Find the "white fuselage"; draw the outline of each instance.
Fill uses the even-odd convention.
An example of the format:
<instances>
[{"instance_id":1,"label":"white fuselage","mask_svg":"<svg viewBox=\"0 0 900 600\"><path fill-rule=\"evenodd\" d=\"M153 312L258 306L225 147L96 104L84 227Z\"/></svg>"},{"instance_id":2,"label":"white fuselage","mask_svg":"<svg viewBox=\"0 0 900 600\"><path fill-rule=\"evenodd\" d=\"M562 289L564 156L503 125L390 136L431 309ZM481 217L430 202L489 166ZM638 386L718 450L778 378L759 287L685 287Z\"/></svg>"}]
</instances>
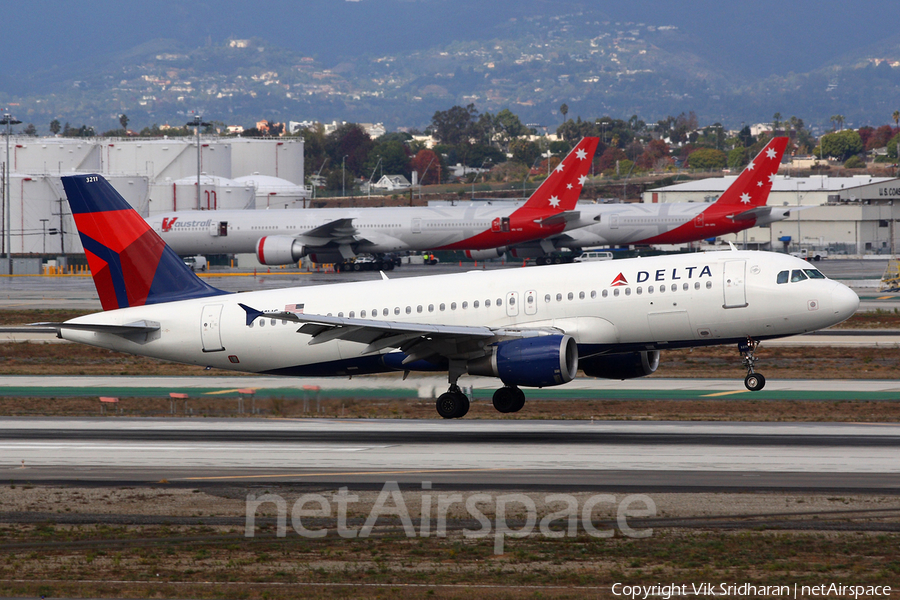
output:
<instances>
[{"instance_id":1,"label":"white fuselage","mask_svg":"<svg viewBox=\"0 0 900 600\"><path fill-rule=\"evenodd\" d=\"M141 339L62 329L64 339L179 362L237 371L353 374L365 344L337 340L309 346L310 336L297 332L297 323L261 317L250 328L239 302L265 312L283 311L287 305L302 304L305 315L326 315L400 322L474 326L554 328L574 337L583 356L600 352L618 352L735 342L746 338L763 339L793 335L829 326L848 318L858 307L858 298L848 287L829 279L807 279L793 283L776 284L778 272L811 269L805 261L777 253L733 251L701 253L533 268L484 271L251 292L121 309L80 317L72 322L126 325L139 321L159 322L160 330Z\"/></svg>"}]
</instances>

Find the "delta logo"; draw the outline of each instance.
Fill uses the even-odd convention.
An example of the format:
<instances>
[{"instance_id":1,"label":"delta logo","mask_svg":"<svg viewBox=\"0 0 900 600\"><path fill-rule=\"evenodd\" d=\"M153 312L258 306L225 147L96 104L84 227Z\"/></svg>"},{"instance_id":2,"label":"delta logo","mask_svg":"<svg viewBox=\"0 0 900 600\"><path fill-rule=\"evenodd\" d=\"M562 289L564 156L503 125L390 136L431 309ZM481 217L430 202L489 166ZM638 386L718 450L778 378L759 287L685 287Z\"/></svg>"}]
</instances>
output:
<instances>
[{"instance_id":1,"label":"delta logo","mask_svg":"<svg viewBox=\"0 0 900 600\"><path fill-rule=\"evenodd\" d=\"M629 284L623 274L620 272L614 279L611 284L611 287L624 286Z\"/></svg>"}]
</instances>

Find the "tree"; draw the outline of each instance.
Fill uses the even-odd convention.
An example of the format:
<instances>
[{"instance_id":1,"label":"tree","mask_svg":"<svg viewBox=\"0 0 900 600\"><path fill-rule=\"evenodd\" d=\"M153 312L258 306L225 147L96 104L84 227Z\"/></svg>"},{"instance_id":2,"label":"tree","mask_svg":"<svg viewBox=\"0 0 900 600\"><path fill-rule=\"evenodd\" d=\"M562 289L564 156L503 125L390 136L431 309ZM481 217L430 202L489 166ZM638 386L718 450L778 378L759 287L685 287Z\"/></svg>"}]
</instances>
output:
<instances>
[{"instance_id":1,"label":"tree","mask_svg":"<svg viewBox=\"0 0 900 600\"><path fill-rule=\"evenodd\" d=\"M857 155L853 155L844 163L844 167L848 169L854 169L865 168L865 161Z\"/></svg>"},{"instance_id":2,"label":"tree","mask_svg":"<svg viewBox=\"0 0 900 600\"><path fill-rule=\"evenodd\" d=\"M900 110L895 110L892 115L892 117L895 122L895 126L900 126Z\"/></svg>"},{"instance_id":3,"label":"tree","mask_svg":"<svg viewBox=\"0 0 900 600\"><path fill-rule=\"evenodd\" d=\"M727 167L734 170L743 169L749 162L749 152L747 148L741 147L736 147L729 151L727 159Z\"/></svg>"},{"instance_id":4,"label":"tree","mask_svg":"<svg viewBox=\"0 0 900 600\"><path fill-rule=\"evenodd\" d=\"M782 116L780 112L776 112L773 116L773 121L772 125L773 129L773 132L777 132L779 127L781 123Z\"/></svg>"},{"instance_id":5,"label":"tree","mask_svg":"<svg viewBox=\"0 0 900 600\"><path fill-rule=\"evenodd\" d=\"M839 126L842 132L843 128L844 116L839 114L831 116L830 118L831 122L835 123L835 127Z\"/></svg>"},{"instance_id":6,"label":"tree","mask_svg":"<svg viewBox=\"0 0 900 600\"><path fill-rule=\"evenodd\" d=\"M707 148L701 148L691 153L688 158L688 166L693 169L708 170L719 170L724 169L727 164L727 158L724 152L715 149Z\"/></svg>"},{"instance_id":7,"label":"tree","mask_svg":"<svg viewBox=\"0 0 900 600\"><path fill-rule=\"evenodd\" d=\"M59 134L61 130L61 126L59 121L57 119L53 119L49 126L49 130L54 136Z\"/></svg>"},{"instance_id":8,"label":"tree","mask_svg":"<svg viewBox=\"0 0 900 600\"><path fill-rule=\"evenodd\" d=\"M513 156L513 160L523 164L530 168L539 156L541 152L537 143L523 139L517 139L510 144L510 149Z\"/></svg>"},{"instance_id":9,"label":"tree","mask_svg":"<svg viewBox=\"0 0 900 600\"><path fill-rule=\"evenodd\" d=\"M503 109L493 118L495 134L504 151L509 152L510 143L515 139L528 133L527 129L517 116L508 109Z\"/></svg>"},{"instance_id":10,"label":"tree","mask_svg":"<svg viewBox=\"0 0 900 600\"><path fill-rule=\"evenodd\" d=\"M559 111L562 115L563 119L563 122L565 122L569 109L568 105L564 102L560 107Z\"/></svg>"},{"instance_id":11,"label":"tree","mask_svg":"<svg viewBox=\"0 0 900 600\"><path fill-rule=\"evenodd\" d=\"M478 113L473 103L465 107L455 106L446 111L436 111L432 118L432 128L434 136L442 143L453 145L468 143L471 138L479 136L475 126Z\"/></svg>"},{"instance_id":12,"label":"tree","mask_svg":"<svg viewBox=\"0 0 900 600\"><path fill-rule=\"evenodd\" d=\"M662 140L651 140L645 147L643 152L637 160L638 167L646 170L659 168L670 162L670 150L667 144Z\"/></svg>"},{"instance_id":13,"label":"tree","mask_svg":"<svg viewBox=\"0 0 900 600\"><path fill-rule=\"evenodd\" d=\"M751 131L750 126L744 126L738 134L738 138L743 146L746 148L748 148L754 144L756 140L753 137Z\"/></svg>"},{"instance_id":14,"label":"tree","mask_svg":"<svg viewBox=\"0 0 900 600\"><path fill-rule=\"evenodd\" d=\"M379 164L380 158L380 172L390 175L401 174L408 178L410 177L409 157L407 154L405 145L396 139L389 139L385 141L376 142L369 152L367 160L364 168L367 177L371 177L372 172Z\"/></svg>"},{"instance_id":15,"label":"tree","mask_svg":"<svg viewBox=\"0 0 900 600\"><path fill-rule=\"evenodd\" d=\"M29 123L23 131L24 136L25 135L31 136L35 136L37 135L37 131L35 126L33 123Z\"/></svg>"},{"instance_id":16,"label":"tree","mask_svg":"<svg viewBox=\"0 0 900 600\"><path fill-rule=\"evenodd\" d=\"M129 122L129 119L126 114L123 113L119 118L119 122L123 131L127 132L127 126Z\"/></svg>"},{"instance_id":17,"label":"tree","mask_svg":"<svg viewBox=\"0 0 900 600\"><path fill-rule=\"evenodd\" d=\"M447 172L446 165L444 165L440 156L433 151L428 149L422 149L410 160L410 167L412 171L418 171L419 183L423 185L440 184L442 179L446 179Z\"/></svg>"},{"instance_id":18,"label":"tree","mask_svg":"<svg viewBox=\"0 0 900 600\"><path fill-rule=\"evenodd\" d=\"M372 172L366 173L364 168L370 151L374 144L369 135L358 124L350 123L344 123L336 128L333 132L326 137L326 151L333 164L341 164L342 160L346 155L345 163L347 171L355 175L369 177Z\"/></svg>"},{"instance_id":19,"label":"tree","mask_svg":"<svg viewBox=\"0 0 900 600\"><path fill-rule=\"evenodd\" d=\"M821 139L821 151L824 156L833 157L843 162L853 155L861 153L863 150L862 140L857 131L849 130L824 135Z\"/></svg>"}]
</instances>

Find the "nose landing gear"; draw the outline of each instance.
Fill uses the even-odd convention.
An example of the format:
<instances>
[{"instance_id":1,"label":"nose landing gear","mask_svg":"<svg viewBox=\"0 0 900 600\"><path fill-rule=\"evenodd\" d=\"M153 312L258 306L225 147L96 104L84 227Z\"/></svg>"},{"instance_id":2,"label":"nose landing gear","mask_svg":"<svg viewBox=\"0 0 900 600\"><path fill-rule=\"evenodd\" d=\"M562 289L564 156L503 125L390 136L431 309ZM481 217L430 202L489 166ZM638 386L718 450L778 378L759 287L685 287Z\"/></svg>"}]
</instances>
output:
<instances>
[{"instance_id":1,"label":"nose landing gear","mask_svg":"<svg viewBox=\"0 0 900 600\"><path fill-rule=\"evenodd\" d=\"M742 364L747 370L747 375L744 381L745 387L751 391L759 391L765 386L766 380L764 376L760 373L755 373L754 366L759 359L754 355L760 341L747 338L747 340L738 344L738 351L743 355Z\"/></svg>"}]
</instances>

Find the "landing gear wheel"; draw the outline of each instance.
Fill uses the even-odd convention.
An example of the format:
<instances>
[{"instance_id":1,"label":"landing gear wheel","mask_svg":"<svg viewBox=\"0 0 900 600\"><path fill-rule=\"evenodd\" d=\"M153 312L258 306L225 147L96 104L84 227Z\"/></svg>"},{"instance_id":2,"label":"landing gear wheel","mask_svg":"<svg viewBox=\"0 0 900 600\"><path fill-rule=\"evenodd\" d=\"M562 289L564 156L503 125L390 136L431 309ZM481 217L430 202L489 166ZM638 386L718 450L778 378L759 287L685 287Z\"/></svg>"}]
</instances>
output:
<instances>
[{"instance_id":1,"label":"landing gear wheel","mask_svg":"<svg viewBox=\"0 0 900 600\"><path fill-rule=\"evenodd\" d=\"M467 396L460 391L458 387L454 386L449 391L440 395L436 402L436 408L439 415L444 419L460 418L466 414L470 408L470 404Z\"/></svg>"},{"instance_id":2,"label":"landing gear wheel","mask_svg":"<svg viewBox=\"0 0 900 600\"><path fill-rule=\"evenodd\" d=\"M753 374L748 374L744 381L746 388L751 391L758 391L762 389L765 385L766 380L762 374L756 373L751 373Z\"/></svg>"},{"instance_id":3,"label":"landing gear wheel","mask_svg":"<svg viewBox=\"0 0 900 600\"><path fill-rule=\"evenodd\" d=\"M492 404L497 411L503 413L510 413L519 411L524 406L525 400L525 395L520 389L514 386L505 386L495 391L492 400Z\"/></svg>"}]
</instances>

